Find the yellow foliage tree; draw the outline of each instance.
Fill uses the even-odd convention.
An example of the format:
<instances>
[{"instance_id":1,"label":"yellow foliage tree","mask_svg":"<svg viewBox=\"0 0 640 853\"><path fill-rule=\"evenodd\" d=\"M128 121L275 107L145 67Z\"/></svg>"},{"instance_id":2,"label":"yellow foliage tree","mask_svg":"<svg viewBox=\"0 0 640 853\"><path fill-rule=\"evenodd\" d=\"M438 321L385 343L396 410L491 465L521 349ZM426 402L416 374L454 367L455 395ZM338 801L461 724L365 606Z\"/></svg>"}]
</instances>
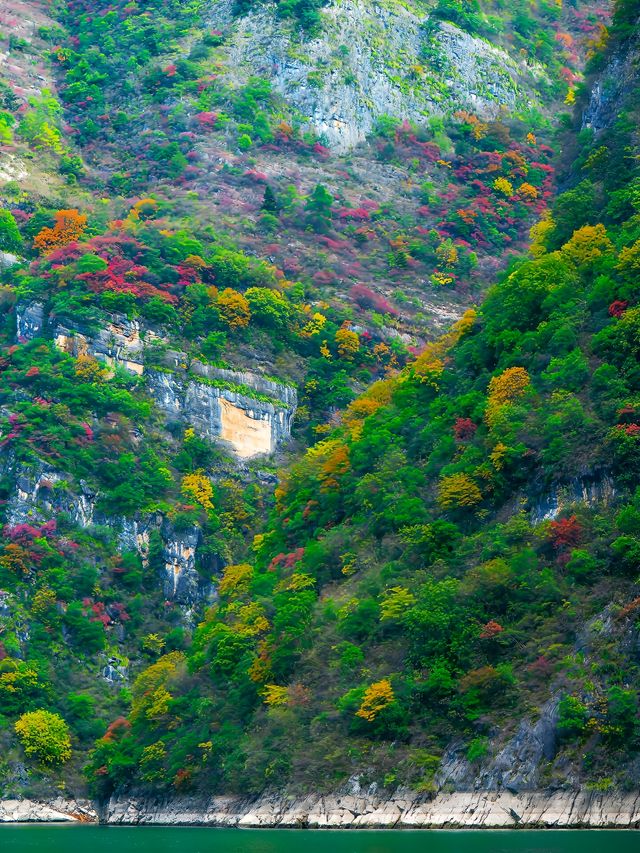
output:
<instances>
[{"instance_id":1,"label":"yellow foliage tree","mask_svg":"<svg viewBox=\"0 0 640 853\"><path fill-rule=\"evenodd\" d=\"M335 439L331 441L322 443L327 445L331 445L329 451L320 467L319 476L321 483L321 491L327 491L333 489L338 488L339 483L337 478L347 473L350 469L349 452L349 448L339 440Z\"/></svg>"},{"instance_id":2,"label":"yellow foliage tree","mask_svg":"<svg viewBox=\"0 0 640 853\"><path fill-rule=\"evenodd\" d=\"M344 325L336 332L335 339L339 356L346 360L352 360L358 353L360 346L360 342L358 334L352 331Z\"/></svg>"},{"instance_id":3,"label":"yellow foliage tree","mask_svg":"<svg viewBox=\"0 0 640 853\"><path fill-rule=\"evenodd\" d=\"M604 255L613 251L614 247L606 232L604 225L598 224L594 226L588 225L575 231L569 241L562 246L561 252L567 256L578 266L588 266Z\"/></svg>"},{"instance_id":4,"label":"yellow foliage tree","mask_svg":"<svg viewBox=\"0 0 640 853\"><path fill-rule=\"evenodd\" d=\"M83 381L93 383L101 381L105 379L107 375L107 371L100 364L95 358L86 354L80 354L76 360L74 371L76 376Z\"/></svg>"},{"instance_id":5,"label":"yellow foliage tree","mask_svg":"<svg viewBox=\"0 0 640 853\"><path fill-rule=\"evenodd\" d=\"M370 722L375 720L378 715L381 712L395 701L395 695L391 684L388 679L383 679L370 685L365 691L360 708L355 712L357 716L362 718Z\"/></svg>"},{"instance_id":6,"label":"yellow foliage tree","mask_svg":"<svg viewBox=\"0 0 640 853\"><path fill-rule=\"evenodd\" d=\"M247 604L233 607L230 612L237 618L234 624L235 631L244 636L256 636L269 630L270 624L265 615L264 608L257 602L251 602Z\"/></svg>"},{"instance_id":7,"label":"yellow foliage tree","mask_svg":"<svg viewBox=\"0 0 640 853\"><path fill-rule=\"evenodd\" d=\"M221 595L231 596L238 595L248 592L253 576L253 569L251 565L244 563L242 564L230 565L225 568L219 584L218 590Z\"/></svg>"},{"instance_id":8,"label":"yellow foliage tree","mask_svg":"<svg viewBox=\"0 0 640 853\"><path fill-rule=\"evenodd\" d=\"M386 590L380 605L381 620L396 619L401 618L406 612L411 607L416 603L416 598L406 587L397 586Z\"/></svg>"},{"instance_id":9,"label":"yellow foliage tree","mask_svg":"<svg viewBox=\"0 0 640 853\"><path fill-rule=\"evenodd\" d=\"M280 582L276 588L276 591L292 591L296 592L313 587L316 582L314 578L305 573L299 572L295 572L289 577Z\"/></svg>"},{"instance_id":10,"label":"yellow foliage tree","mask_svg":"<svg viewBox=\"0 0 640 853\"><path fill-rule=\"evenodd\" d=\"M267 684L264 688L263 695L264 703L270 706L279 706L287 704L289 696L287 687L271 684Z\"/></svg>"},{"instance_id":11,"label":"yellow foliage tree","mask_svg":"<svg viewBox=\"0 0 640 853\"><path fill-rule=\"evenodd\" d=\"M640 270L640 238L632 246L623 248L620 252L616 268L623 272L636 273Z\"/></svg>"},{"instance_id":12,"label":"yellow foliage tree","mask_svg":"<svg viewBox=\"0 0 640 853\"><path fill-rule=\"evenodd\" d=\"M306 323L300 331L300 336L304 338L309 338L319 334L326 323L326 318L322 313L317 312L312 315L310 320Z\"/></svg>"},{"instance_id":13,"label":"yellow foliage tree","mask_svg":"<svg viewBox=\"0 0 640 853\"><path fill-rule=\"evenodd\" d=\"M131 715L133 719L143 716L149 718L165 714L171 697L167 686L184 670L185 658L183 652L173 651L163 656L138 675L133 685L132 693L133 697Z\"/></svg>"},{"instance_id":14,"label":"yellow foliage tree","mask_svg":"<svg viewBox=\"0 0 640 853\"><path fill-rule=\"evenodd\" d=\"M513 186L511 182L507 179L503 177L499 177L494 180L493 184L493 188L498 192L507 197L513 196Z\"/></svg>"},{"instance_id":15,"label":"yellow foliage tree","mask_svg":"<svg viewBox=\"0 0 640 853\"><path fill-rule=\"evenodd\" d=\"M57 714L42 709L22 714L15 724L15 730L22 744L27 756L37 758L43 765L52 765L64 763L71 757L71 744L68 727L63 718Z\"/></svg>"},{"instance_id":16,"label":"yellow foliage tree","mask_svg":"<svg viewBox=\"0 0 640 853\"><path fill-rule=\"evenodd\" d=\"M513 401L522 395L530 383L530 378L528 372L523 367L515 367L507 369L497 376L491 379L489 385L489 397L492 402L496 404L504 404Z\"/></svg>"},{"instance_id":17,"label":"yellow foliage tree","mask_svg":"<svg viewBox=\"0 0 640 853\"><path fill-rule=\"evenodd\" d=\"M230 288L225 288L217 297L217 306L225 323L232 329L244 328L249 324L251 317L250 305L244 295Z\"/></svg>"},{"instance_id":18,"label":"yellow foliage tree","mask_svg":"<svg viewBox=\"0 0 640 853\"><path fill-rule=\"evenodd\" d=\"M182 494L200 504L205 510L213 510L213 489L210 479L204 475L202 468L183 477L181 484L181 488Z\"/></svg>"},{"instance_id":19,"label":"yellow foliage tree","mask_svg":"<svg viewBox=\"0 0 640 853\"><path fill-rule=\"evenodd\" d=\"M488 389L489 393L485 415L485 420L489 426L493 426L499 414L501 407L513 402L522 396L530 384L530 378L526 369L519 367L514 367L506 369L501 375L491 378Z\"/></svg>"},{"instance_id":20,"label":"yellow foliage tree","mask_svg":"<svg viewBox=\"0 0 640 853\"><path fill-rule=\"evenodd\" d=\"M546 253L547 249L545 244L547 236L554 230L555 225L549 210L543 216L538 223L534 224L530 229L529 236L532 242L529 250L532 256L536 258L540 257Z\"/></svg>"},{"instance_id":21,"label":"yellow foliage tree","mask_svg":"<svg viewBox=\"0 0 640 853\"><path fill-rule=\"evenodd\" d=\"M443 509L469 508L481 502L482 498L482 494L478 486L467 474L461 473L457 473L440 478L438 486L438 502Z\"/></svg>"}]
</instances>

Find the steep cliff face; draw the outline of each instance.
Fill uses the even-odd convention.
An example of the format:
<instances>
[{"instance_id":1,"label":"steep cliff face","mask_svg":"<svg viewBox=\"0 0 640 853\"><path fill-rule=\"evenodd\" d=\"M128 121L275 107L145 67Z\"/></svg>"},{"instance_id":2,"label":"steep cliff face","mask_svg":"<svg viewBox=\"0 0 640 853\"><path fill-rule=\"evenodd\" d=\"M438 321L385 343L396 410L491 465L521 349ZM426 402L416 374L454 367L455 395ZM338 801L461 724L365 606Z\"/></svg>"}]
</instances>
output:
<instances>
[{"instance_id":1,"label":"steep cliff face","mask_svg":"<svg viewBox=\"0 0 640 853\"><path fill-rule=\"evenodd\" d=\"M261 398L248 396L256 385L264 387L258 378L245 373L223 372L225 376L241 380L248 393L215 386L218 371L199 364L197 371L165 372L150 370L146 373L149 391L160 410L171 420L179 420L194 427L199 434L213 441L223 441L241 459L274 452L279 445L290 436L292 420L295 412L295 388L272 383L272 394L279 394L284 400L272 397L273 403L262 393ZM229 383L225 377L220 384Z\"/></svg>"},{"instance_id":2,"label":"steep cliff face","mask_svg":"<svg viewBox=\"0 0 640 853\"><path fill-rule=\"evenodd\" d=\"M114 315L109 323L92 334L83 329L58 325L53 332L56 346L63 351L76 357L80 355L89 355L101 361L109 367L120 366L132 374L142 375L144 370L143 347L140 325L137 320L131 320L121 315ZM155 338L155 334L147 332L149 339Z\"/></svg>"},{"instance_id":3,"label":"steep cliff face","mask_svg":"<svg viewBox=\"0 0 640 853\"><path fill-rule=\"evenodd\" d=\"M290 435L297 404L297 392L293 386L277 382L248 371L236 371L218 368L195 361L185 368L186 358L184 353L168 351L163 369L145 368L145 347L165 341L158 332L120 314L112 314L104 325L92 331L80 325L58 324L51 330L57 348L75 357L88 355L112 368L121 368L132 374L145 377L147 389L159 408L170 421L180 421L193 427L201 436L213 441L222 441L238 458L245 459L274 452ZM29 341L47 331L43 305L38 302L19 304L16 314L16 335L19 340Z\"/></svg>"},{"instance_id":4,"label":"steep cliff face","mask_svg":"<svg viewBox=\"0 0 640 853\"><path fill-rule=\"evenodd\" d=\"M213 442L219 442L241 460L272 453L288 439L297 405L296 388L250 372L223 369L195 361L186 366L187 358L183 352L166 351L163 368L145 366L145 347L164 341L156 331L120 314L112 314L97 328L76 324L49 324L42 302L19 304L16 311L16 339L27 341L51 334L58 349L74 357L89 356L113 369L120 368L144 380L146 389L169 425L177 423L193 428L199 436ZM158 580L167 599L190 607L210 598L214 591L210 578L211 573L221 570L223 563L219 558L206 579L197 571L196 558L202 535L198 524L179 529L160 512L115 518L96 509L100 495L85 482L44 462L37 465L15 467L5 453L4 467L13 484L7 506L8 525L40 524L64 514L73 524L84 529L103 524L113 530L119 548L138 553L146 566L149 556L150 536L154 531L161 536L163 569Z\"/></svg>"},{"instance_id":5,"label":"steep cliff face","mask_svg":"<svg viewBox=\"0 0 640 853\"><path fill-rule=\"evenodd\" d=\"M423 10L397 2L374 3L363 0L336 0L324 9L322 35L306 40L277 17L275 5L264 4L232 23L230 0L213 2L210 13L211 25L232 29L227 72L234 76L259 74L272 80L275 89L306 118L308 122L335 150L347 150L363 140L383 114L420 122L429 116L442 114L454 105L469 108L484 116L496 116L502 107L511 111L528 103L527 81L543 74L543 70L518 64L506 53L448 23L431 23Z\"/></svg>"},{"instance_id":6,"label":"steep cliff face","mask_svg":"<svg viewBox=\"0 0 640 853\"><path fill-rule=\"evenodd\" d=\"M184 530L178 528L160 513L142 514L132 518L109 516L96 509L97 496L84 481L69 483L66 474L44 464L34 468L21 467L14 474L14 489L10 494L7 506L7 522L9 526L42 524L52 519L60 519L63 513L75 525L82 529L90 529L98 524L111 529L120 550L138 552L145 567L149 559L150 536L154 531L161 536L163 568L158 578L166 599L189 607L207 599L214 593L211 581L202 577L196 567L196 555L201 536L199 526L193 525Z\"/></svg>"},{"instance_id":7,"label":"steep cliff face","mask_svg":"<svg viewBox=\"0 0 640 853\"><path fill-rule=\"evenodd\" d=\"M590 129L597 133L606 129L615 121L626 97L634 87L637 76L638 62L640 58L640 46L636 37L617 44L609 56L604 68L592 82L589 99L582 116L582 127Z\"/></svg>"}]
</instances>

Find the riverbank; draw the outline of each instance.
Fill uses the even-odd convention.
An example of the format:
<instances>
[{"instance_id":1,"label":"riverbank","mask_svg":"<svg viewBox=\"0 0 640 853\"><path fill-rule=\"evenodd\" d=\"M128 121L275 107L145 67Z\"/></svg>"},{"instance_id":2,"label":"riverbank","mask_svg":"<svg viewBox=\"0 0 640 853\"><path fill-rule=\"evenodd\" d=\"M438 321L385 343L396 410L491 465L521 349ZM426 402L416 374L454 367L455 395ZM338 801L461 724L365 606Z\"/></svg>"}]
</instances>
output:
<instances>
[{"instance_id":1,"label":"riverbank","mask_svg":"<svg viewBox=\"0 0 640 853\"><path fill-rule=\"evenodd\" d=\"M72 800L59 797L48 801L38 801L27 799L0 799L0 823L59 823L70 822L93 823L98 822L98 814L93 803L88 800Z\"/></svg>"},{"instance_id":2,"label":"riverbank","mask_svg":"<svg viewBox=\"0 0 640 853\"><path fill-rule=\"evenodd\" d=\"M494 828L640 828L640 792L622 794L579 791L561 792L468 792L447 794L441 793L432 798L410 792L401 792L386 798L368 791L326 796L314 795L298 798L272 794L253 799L234 797L180 797L168 799L115 798L98 810L90 802L59 799L46 803L23 800L0 800L0 822L100 822L112 825L193 825L198 826L282 828Z\"/></svg>"}]
</instances>

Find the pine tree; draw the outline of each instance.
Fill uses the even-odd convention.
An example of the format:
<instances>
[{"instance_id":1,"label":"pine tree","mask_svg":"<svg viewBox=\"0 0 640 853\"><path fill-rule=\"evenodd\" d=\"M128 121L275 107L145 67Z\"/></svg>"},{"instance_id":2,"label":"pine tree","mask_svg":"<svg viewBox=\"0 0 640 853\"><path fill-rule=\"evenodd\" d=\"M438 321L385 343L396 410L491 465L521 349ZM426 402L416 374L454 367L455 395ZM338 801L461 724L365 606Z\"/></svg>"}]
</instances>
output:
<instances>
[{"instance_id":1,"label":"pine tree","mask_svg":"<svg viewBox=\"0 0 640 853\"><path fill-rule=\"evenodd\" d=\"M281 208L277 198L273 190L270 185L267 185L265 189L261 210L274 215L278 214Z\"/></svg>"}]
</instances>

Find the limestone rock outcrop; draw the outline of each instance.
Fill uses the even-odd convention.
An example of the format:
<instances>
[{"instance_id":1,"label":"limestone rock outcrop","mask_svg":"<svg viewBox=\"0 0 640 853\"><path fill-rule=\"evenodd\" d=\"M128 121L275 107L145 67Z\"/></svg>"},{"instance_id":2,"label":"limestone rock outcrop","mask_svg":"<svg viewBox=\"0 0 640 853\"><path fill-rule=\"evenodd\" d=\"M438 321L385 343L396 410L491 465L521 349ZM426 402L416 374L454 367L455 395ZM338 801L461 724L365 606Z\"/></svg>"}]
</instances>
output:
<instances>
[{"instance_id":1,"label":"limestone rock outcrop","mask_svg":"<svg viewBox=\"0 0 640 853\"><path fill-rule=\"evenodd\" d=\"M554 792L536 791L521 793L479 791L472 793L439 794L432 798L406 790L387 797L377 792L375 786L362 790L355 786L352 791L327 795L315 794L298 798L277 794L266 794L254 800L240 797L178 798L167 800L148 800L132 798L112 799L101 812L101 820L110 824L143 824L302 828L433 828L598 827L640 827L640 793L610 794L575 790Z\"/></svg>"},{"instance_id":2,"label":"limestone rock outcrop","mask_svg":"<svg viewBox=\"0 0 640 853\"><path fill-rule=\"evenodd\" d=\"M415 7L398 2L374 3L363 0L334 0L323 9L323 27L317 38L304 38L296 27L288 27L277 14L275 4L257 4L248 14L233 20L231 0L215 0L209 13L211 24L229 33L227 73L233 76L257 74L271 80L274 89L304 116L310 125L333 149L346 151L366 138L382 115L423 122L426 117L445 113L453 103L487 117L495 117L503 106L511 110L531 100L528 82L545 74L541 67L517 62L504 51L448 23L431 21Z\"/></svg>"}]
</instances>

